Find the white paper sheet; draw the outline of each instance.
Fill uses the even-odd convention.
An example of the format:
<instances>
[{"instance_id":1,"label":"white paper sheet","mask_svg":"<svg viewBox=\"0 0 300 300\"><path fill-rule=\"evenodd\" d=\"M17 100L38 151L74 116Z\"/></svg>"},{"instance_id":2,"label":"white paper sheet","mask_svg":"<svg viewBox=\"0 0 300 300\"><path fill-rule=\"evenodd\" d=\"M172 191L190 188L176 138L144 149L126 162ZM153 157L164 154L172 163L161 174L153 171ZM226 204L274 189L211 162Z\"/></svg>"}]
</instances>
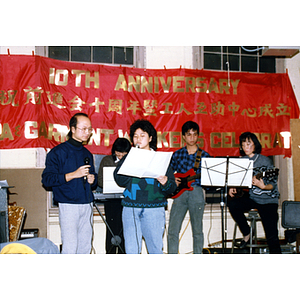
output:
<instances>
[{"instance_id":1,"label":"white paper sheet","mask_svg":"<svg viewBox=\"0 0 300 300\"><path fill-rule=\"evenodd\" d=\"M103 194L110 193L123 193L124 189L123 187L118 186L114 179L113 173L115 169L115 167L104 167L103 170Z\"/></svg>"},{"instance_id":2,"label":"white paper sheet","mask_svg":"<svg viewBox=\"0 0 300 300\"><path fill-rule=\"evenodd\" d=\"M124 162L118 172L118 174L121 174L136 177L143 178L141 177L150 178L156 178L162 175L165 175L171 159L173 152L168 152L152 151L136 148L131 148Z\"/></svg>"}]
</instances>

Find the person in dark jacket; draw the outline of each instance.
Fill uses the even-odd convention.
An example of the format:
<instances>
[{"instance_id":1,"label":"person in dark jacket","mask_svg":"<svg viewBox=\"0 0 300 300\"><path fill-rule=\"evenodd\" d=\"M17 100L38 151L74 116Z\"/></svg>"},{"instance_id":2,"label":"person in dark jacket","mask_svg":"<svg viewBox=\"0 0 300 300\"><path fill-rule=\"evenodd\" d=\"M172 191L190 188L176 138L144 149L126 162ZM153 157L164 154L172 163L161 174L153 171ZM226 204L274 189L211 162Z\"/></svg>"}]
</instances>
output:
<instances>
[{"instance_id":1,"label":"person in dark jacket","mask_svg":"<svg viewBox=\"0 0 300 300\"><path fill-rule=\"evenodd\" d=\"M167 196L175 191L176 187L174 173L169 165L166 173L156 178L139 178L118 174L118 171L127 157L126 155L118 164L114 172L114 177L117 184L122 187L125 187L124 195L124 199L122 200L123 210L122 216L125 242L125 248L126 254L140 254L142 245L142 236L145 240L147 249L149 254L163 254L163 235L165 228L165 208L167 204ZM157 132L151 123L146 120L137 120L130 126L130 137L134 147L138 147L143 150L156 151L157 147Z\"/></svg>"},{"instance_id":2,"label":"person in dark jacket","mask_svg":"<svg viewBox=\"0 0 300 300\"><path fill-rule=\"evenodd\" d=\"M46 161L46 167L43 172L42 177L42 182L45 187L52 188L53 194L53 200L59 203L59 217L61 233L62 247L62 253L77 254L90 254L92 247L93 225L93 196L92 189L97 188L97 174L95 174L93 157L90 151L85 148L84 145L90 137L92 131L91 122L88 116L83 113L77 113L70 119L69 126L68 140L56 146L47 154Z\"/></svg>"}]
</instances>

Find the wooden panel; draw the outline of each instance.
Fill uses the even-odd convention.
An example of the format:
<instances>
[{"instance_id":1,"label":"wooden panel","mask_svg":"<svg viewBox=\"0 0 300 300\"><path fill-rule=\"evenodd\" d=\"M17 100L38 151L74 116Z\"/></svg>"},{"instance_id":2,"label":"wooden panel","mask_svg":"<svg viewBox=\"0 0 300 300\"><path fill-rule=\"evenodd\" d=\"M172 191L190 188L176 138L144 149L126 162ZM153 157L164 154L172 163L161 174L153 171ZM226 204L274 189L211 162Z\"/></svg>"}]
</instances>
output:
<instances>
[{"instance_id":1,"label":"wooden panel","mask_svg":"<svg viewBox=\"0 0 300 300\"><path fill-rule=\"evenodd\" d=\"M17 205L26 208L26 218L24 224L24 229L28 229L39 228L39 237L43 237L47 238L47 192L42 186L41 179L41 175L44 169L39 169L0 169L0 180L4 180L6 179L9 185L15 187L8 190L13 194L9 194L9 203L16 202Z\"/></svg>"},{"instance_id":2,"label":"wooden panel","mask_svg":"<svg viewBox=\"0 0 300 300\"><path fill-rule=\"evenodd\" d=\"M298 119L292 119L290 120L291 140L292 153L293 167L294 187L295 202L296 201L300 201L300 174L299 169L300 171L300 120Z\"/></svg>"}]
</instances>

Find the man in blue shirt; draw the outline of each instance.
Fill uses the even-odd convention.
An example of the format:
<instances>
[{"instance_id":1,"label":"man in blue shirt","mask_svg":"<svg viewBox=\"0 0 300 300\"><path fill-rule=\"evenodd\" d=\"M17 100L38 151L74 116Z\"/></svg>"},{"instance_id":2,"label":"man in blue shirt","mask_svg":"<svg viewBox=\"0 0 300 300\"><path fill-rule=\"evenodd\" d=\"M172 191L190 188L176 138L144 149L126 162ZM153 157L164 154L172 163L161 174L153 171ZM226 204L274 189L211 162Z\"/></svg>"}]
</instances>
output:
<instances>
[{"instance_id":1,"label":"man in blue shirt","mask_svg":"<svg viewBox=\"0 0 300 300\"><path fill-rule=\"evenodd\" d=\"M53 191L53 200L59 203L59 219L61 232L62 246L62 254L88 254L91 252L93 231L93 196L92 189L97 188L97 174L95 173L93 157L92 153L83 146L88 142L92 132L92 126L88 115L81 113L76 113L70 120L69 125L70 129L67 141L56 146L47 154L46 161L46 167L43 172L42 177L42 182L45 187L51 187Z\"/></svg>"},{"instance_id":2,"label":"man in blue shirt","mask_svg":"<svg viewBox=\"0 0 300 300\"><path fill-rule=\"evenodd\" d=\"M177 254L179 246L179 235L183 220L188 210L189 212L193 235L193 254L201 254L203 249L204 240L203 231L203 216L205 204L204 194L202 189L200 176L201 172L201 157L209 157L210 155L206 152L198 147L197 143L199 135L199 128L198 124L192 121L187 121L182 127L182 137L186 144L186 146L176 151L173 155L171 161L171 167L175 173L185 173L193 169L198 176L191 184L194 190L186 190L176 198L174 200L171 208L168 232L168 254ZM176 177L176 183L178 187L181 181L180 177Z\"/></svg>"}]
</instances>

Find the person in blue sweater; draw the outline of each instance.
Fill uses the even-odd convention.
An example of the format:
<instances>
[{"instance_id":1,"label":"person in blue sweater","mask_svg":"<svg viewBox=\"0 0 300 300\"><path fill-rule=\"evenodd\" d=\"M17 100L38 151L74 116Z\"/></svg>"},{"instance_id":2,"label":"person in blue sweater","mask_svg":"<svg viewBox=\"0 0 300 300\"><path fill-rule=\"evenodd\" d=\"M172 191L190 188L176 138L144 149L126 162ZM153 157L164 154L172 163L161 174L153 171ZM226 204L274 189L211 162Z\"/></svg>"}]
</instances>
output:
<instances>
[{"instance_id":1,"label":"person in blue sweater","mask_svg":"<svg viewBox=\"0 0 300 300\"><path fill-rule=\"evenodd\" d=\"M173 153L171 161L171 166L174 172L184 174L192 169L199 177L194 180L191 184L193 190L187 190L174 199L171 210L170 215L168 231L168 254L179 254L179 235L185 215L189 210L189 214L192 228L193 238L193 254L201 254L203 251L204 238L203 229L203 217L205 206L205 198L200 178L201 172L201 158L210 156L207 152L199 148L198 141L200 131L199 126L195 121L187 121L182 126L182 137L186 145ZM181 178L176 176L176 183L179 188L181 182Z\"/></svg>"},{"instance_id":2,"label":"person in blue sweater","mask_svg":"<svg viewBox=\"0 0 300 300\"><path fill-rule=\"evenodd\" d=\"M117 174L120 168L126 159L127 155L121 159L114 172L114 179L118 185L125 188L123 193L124 197L122 201L123 209L122 216L125 245L126 254L140 254L142 245L142 236L145 240L147 249L149 254L163 254L163 236L165 228L165 208L168 203L166 197L175 191L176 187L174 174L170 165L165 173L155 178L140 178ZM142 119L134 122L130 128L130 137L134 147L155 152L157 148L157 132L151 123L147 120Z\"/></svg>"},{"instance_id":3,"label":"person in blue sweater","mask_svg":"<svg viewBox=\"0 0 300 300\"><path fill-rule=\"evenodd\" d=\"M92 246L93 226L93 196L92 189L97 188L97 173L95 173L93 157L90 151L83 147L90 137L92 131L91 122L87 114L81 113L77 113L70 119L69 126L68 140L56 146L47 154L46 161L46 166L42 174L42 182L45 187L52 188L54 201L58 202L59 206L59 218L61 231L62 249L62 254L87 254L91 253Z\"/></svg>"}]
</instances>

